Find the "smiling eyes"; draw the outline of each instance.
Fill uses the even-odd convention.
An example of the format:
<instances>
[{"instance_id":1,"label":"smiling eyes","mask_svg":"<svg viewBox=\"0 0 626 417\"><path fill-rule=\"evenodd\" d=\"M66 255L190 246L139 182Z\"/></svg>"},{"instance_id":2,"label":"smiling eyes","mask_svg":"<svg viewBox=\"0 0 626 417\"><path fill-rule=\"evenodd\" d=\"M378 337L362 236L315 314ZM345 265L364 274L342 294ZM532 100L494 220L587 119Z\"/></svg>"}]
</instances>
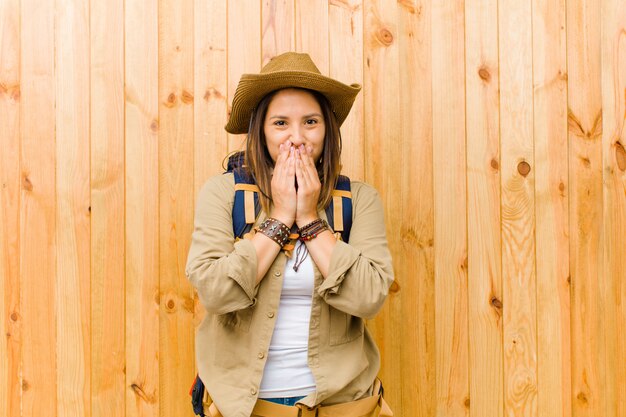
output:
<instances>
[{"instance_id":1,"label":"smiling eyes","mask_svg":"<svg viewBox=\"0 0 626 417\"><path fill-rule=\"evenodd\" d=\"M319 123L320 122L316 119L308 119L303 123L306 125L313 126ZM277 120L273 122L273 125L278 126L286 126L287 124L288 123L284 120Z\"/></svg>"}]
</instances>

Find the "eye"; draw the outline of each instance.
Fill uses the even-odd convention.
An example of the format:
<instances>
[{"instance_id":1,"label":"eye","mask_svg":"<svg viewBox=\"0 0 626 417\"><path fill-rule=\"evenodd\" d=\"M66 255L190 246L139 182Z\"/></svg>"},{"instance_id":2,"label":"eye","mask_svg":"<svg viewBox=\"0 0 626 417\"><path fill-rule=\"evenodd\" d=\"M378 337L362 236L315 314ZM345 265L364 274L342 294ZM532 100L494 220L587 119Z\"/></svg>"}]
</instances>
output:
<instances>
[{"instance_id":1,"label":"eye","mask_svg":"<svg viewBox=\"0 0 626 417\"><path fill-rule=\"evenodd\" d=\"M276 120L273 124L276 126L285 126L286 124L287 123L283 120Z\"/></svg>"},{"instance_id":2,"label":"eye","mask_svg":"<svg viewBox=\"0 0 626 417\"><path fill-rule=\"evenodd\" d=\"M314 125L318 123L318 120L316 119L307 119L305 122L305 124L310 125Z\"/></svg>"}]
</instances>

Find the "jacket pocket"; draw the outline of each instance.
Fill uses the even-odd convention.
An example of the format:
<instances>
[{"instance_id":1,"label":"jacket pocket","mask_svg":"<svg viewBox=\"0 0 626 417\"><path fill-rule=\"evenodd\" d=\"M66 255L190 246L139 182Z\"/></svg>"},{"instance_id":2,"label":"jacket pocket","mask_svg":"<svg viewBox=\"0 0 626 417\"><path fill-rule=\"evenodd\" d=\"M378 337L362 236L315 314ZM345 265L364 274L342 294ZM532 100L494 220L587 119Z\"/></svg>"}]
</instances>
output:
<instances>
[{"instance_id":1,"label":"jacket pocket","mask_svg":"<svg viewBox=\"0 0 626 417\"><path fill-rule=\"evenodd\" d=\"M350 342L362 336L364 329L364 321L359 317L350 315L331 306L329 306L330 312L330 334L329 341L330 345L338 345Z\"/></svg>"}]
</instances>

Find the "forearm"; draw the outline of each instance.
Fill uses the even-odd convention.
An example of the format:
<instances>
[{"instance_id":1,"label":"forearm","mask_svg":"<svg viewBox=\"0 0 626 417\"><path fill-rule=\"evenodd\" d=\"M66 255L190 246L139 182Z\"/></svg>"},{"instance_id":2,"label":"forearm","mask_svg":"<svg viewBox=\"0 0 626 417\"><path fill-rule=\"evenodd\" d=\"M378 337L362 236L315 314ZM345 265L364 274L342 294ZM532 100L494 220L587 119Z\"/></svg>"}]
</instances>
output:
<instances>
[{"instance_id":1,"label":"forearm","mask_svg":"<svg viewBox=\"0 0 626 417\"><path fill-rule=\"evenodd\" d=\"M251 241L255 248L257 259L257 266L256 285L258 285L263 278L278 255L281 249L279 245L270 238L261 233L256 232L251 240Z\"/></svg>"},{"instance_id":2,"label":"forearm","mask_svg":"<svg viewBox=\"0 0 626 417\"><path fill-rule=\"evenodd\" d=\"M318 268L323 277L326 278L328 275L332 253L336 243L336 239L329 229L322 232L315 238L311 240L305 241L306 247L312 259Z\"/></svg>"}]
</instances>

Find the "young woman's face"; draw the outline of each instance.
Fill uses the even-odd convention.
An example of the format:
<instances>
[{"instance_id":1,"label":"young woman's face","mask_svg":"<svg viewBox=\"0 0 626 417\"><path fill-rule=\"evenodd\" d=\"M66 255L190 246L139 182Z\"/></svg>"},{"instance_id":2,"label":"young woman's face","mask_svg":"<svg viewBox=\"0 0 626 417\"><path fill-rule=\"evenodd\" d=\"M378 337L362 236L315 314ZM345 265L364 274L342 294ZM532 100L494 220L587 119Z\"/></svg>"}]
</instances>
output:
<instances>
[{"instance_id":1,"label":"young woman's face","mask_svg":"<svg viewBox=\"0 0 626 417\"><path fill-rule=\"evenodd\" d=\"M323 150L325 133L325 124L320 106L314 96L307 91L289 88L281 90L276 93L269 104L263 127L269 153L274 163L279 155L279 145L289 142L297 148L302 144L313 149L312 156L315 163L319 160Z\"/></svg>"}]
</instances>

